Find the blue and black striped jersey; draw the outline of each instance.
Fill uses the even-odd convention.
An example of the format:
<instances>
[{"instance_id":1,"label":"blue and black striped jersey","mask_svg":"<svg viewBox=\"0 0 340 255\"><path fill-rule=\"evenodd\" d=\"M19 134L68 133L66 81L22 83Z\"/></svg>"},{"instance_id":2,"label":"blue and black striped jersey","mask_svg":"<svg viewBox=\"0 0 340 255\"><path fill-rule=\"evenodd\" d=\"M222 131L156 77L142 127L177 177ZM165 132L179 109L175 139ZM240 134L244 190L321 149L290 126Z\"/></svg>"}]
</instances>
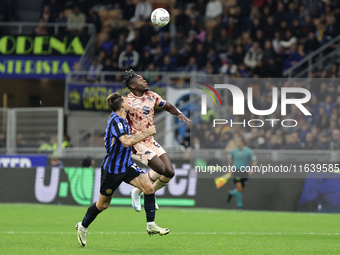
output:
<instances>
[{"instance_id":1,"label":"blue and black striped jersey","mask_svg":"<svg viewBox=\"0 0 340 255\"><path fill-rule=\"evenodd\" d=\"M120 117L116 113L112 113L107 123L106 128L105 137L104 137L107 154L104 159L101 165L103 169L111 173L115 174L124 173L129 166L133 164L131 159L131 155L132 147L125 148L119 139L122 135L130 135L130 129L128 125L126 120Z\"/></svg>"}]
</instances>

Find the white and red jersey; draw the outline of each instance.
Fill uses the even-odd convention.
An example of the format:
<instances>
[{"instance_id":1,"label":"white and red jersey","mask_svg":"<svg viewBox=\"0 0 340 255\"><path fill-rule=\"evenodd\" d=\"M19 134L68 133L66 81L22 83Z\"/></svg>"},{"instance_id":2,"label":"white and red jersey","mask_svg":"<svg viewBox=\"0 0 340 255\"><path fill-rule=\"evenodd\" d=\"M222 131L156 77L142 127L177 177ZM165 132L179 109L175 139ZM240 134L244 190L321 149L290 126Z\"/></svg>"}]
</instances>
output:
<instances>
[{"instance_id":1,"label":"white and red jersey","mask_svg":"<svg viewBox=\"0 0 340 255\"><path fill-rule=\"evenodd\" d=\"M148 128L154 124L154 106L156 105L162 107L165 105L166 101L160 96L156 93L151 91L146 91L142 97L137 97L131 92L125 97L130 110L127 116L127 121L132 133L143 132ZM154 137L150 136L144 140L144 142L151 141Z\"/></svg>"}]
</instances>

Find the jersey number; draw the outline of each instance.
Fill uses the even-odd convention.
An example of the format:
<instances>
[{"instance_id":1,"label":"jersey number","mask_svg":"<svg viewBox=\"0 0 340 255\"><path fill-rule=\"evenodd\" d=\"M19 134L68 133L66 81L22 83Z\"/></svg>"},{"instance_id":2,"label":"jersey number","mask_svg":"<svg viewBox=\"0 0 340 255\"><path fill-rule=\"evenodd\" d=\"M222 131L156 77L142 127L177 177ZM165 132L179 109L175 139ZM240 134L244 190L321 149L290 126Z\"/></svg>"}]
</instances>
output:
<instances>
[{"instance_id":1,"label":"jersey number","mask_svg":"<svg viewBox=\"0 0 340 255\"><path fill-rule=\"evenodd\" d=\"M146 106L143 106L142 111L143 109L143 114L146 115L148 115L150 112L150 107Z\"/></svg>"}]
</instances>

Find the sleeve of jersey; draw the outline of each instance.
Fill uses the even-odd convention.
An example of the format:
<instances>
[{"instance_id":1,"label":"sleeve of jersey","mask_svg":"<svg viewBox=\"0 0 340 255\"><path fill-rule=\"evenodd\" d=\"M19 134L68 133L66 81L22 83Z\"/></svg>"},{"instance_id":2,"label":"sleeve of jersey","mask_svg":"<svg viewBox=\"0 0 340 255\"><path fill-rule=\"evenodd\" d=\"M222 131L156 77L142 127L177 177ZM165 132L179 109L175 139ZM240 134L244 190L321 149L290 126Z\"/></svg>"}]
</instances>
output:
<instances>
[{"instance_id":1,"label":"sleeve of jersey","mask_svg":"<svg viewBox=\"0 0 340 255\"><path fill-rule=\"evenodd\" d=\"M111 128L113 136L119 138L124 135L128 134L128 131L125 125L121 119L117 118L112 122L112 128Z\"/></svg>"},{"instance_id":2,"label":"sleeve of jersey","mask_svg":"<svg viewBox=\"0 0 340 255\"><path fill-rule=\"evenodd\" d=\"M156 93L153 93L156 101L156 105L163 108L166 102L166 100L162 99L163 98Z\"/></svg>"}]
</instances>

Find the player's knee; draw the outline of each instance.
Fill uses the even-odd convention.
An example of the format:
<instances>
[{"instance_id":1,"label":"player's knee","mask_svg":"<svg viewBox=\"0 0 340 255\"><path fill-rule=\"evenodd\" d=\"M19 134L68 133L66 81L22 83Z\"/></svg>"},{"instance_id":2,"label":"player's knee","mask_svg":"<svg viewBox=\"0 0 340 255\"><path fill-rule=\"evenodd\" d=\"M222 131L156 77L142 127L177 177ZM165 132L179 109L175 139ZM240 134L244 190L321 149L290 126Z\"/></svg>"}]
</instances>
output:
<instances>
[{"instance_id":1,"label":"player's knee","mask_svg":"<svg viewBox=\"0 0 340 255\"><path fill-rule=\"evenodd\" d=\"M167 168L164 174L165 177L169 178L173 178L175 174L175 172L173 168Z\"/></svg>"},{"instance_id":2,"label":"player's knee","mask_svg":"<svg viewBox=\"0 0 340 255\"><path fill-rule=\"evenodd\" d=\"M99 210L102 211L103 211L108 208L110 203L108 203L104 202L106 203L101 203L96 205Z\"/></svg>"},{"instance_id":3,"label":"player's knee","mask_svg":"<svg viewBox=\"0 0 340 255\"><path fill-rule=\"evenodd\" d=\"M154 192L154 186L152 185L146 185L148 186L144 187L144 193L147 195L153 194Z\"/></svg>"}]
</instances>

